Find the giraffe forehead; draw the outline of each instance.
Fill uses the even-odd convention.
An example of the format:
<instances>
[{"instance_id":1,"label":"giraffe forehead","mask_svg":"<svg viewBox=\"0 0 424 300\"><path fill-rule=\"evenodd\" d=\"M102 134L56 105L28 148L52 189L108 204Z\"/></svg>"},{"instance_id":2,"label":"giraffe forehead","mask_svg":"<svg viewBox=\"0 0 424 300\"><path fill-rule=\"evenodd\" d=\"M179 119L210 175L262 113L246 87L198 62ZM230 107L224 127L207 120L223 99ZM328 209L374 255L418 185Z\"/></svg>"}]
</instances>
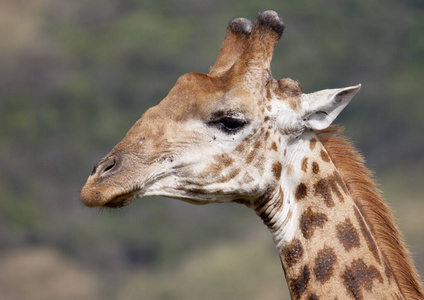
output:
<instances>
[{"instance_id":1,"label":"giraffe forehead","mask_svg":"<svg viewBox=\"0 0 424 300\"><path fill-rule=\"evenodd\" d=\"M155 107L159 116L164 116L166 113L166 117L178 121L182 121L195 116L201 119L206 119L217 102L222 102L223 96L226 90L225 86L221 80L211 77L206 74L198 73L189 73L180 77L165 99L163 99L157 107Z\"/></svg>"},{"instance_id":2,"label":"giraffe forehead","mask_svg":"<svg viewBox=\"0 0 424 300\"><path fill-rule=\"evenodd\" d=\"M225 78L225 77L212 76L202 73L189 73L180 77L165 99L162 100L150 113L151 119L160 119L165 117L169 120L174 120L180 122L191 119L208 120L213 112L221 111L232 111L239 112L252 119L261 118L265 115L270 115L275 118L279 115L287 116L291 122L293 112L299 109L299 100L301 93L301 87L297 82L289 78L283 79L277 82L275 79L271 79L267 88L261 93L253 92L244 88L243 86Z\"/></svg>"},{"instance_id":3,"label":"giraffe forehead","mask_svg":"<svg viewBox=\"0 0 424 300\"><path fill-rule=\"evenodd\" d=\"M160 118L166 116L167 119L171 119L177 121L184 121L190 119L198 119L206 121L214 113L218 111L230 111L239 112L251 118L258 117L260 110L258 107L257 95L250 93L244 89L225 81L225 78L216 77L201 73L190 73L182 76L178 80L165 99L162 100L159 105L153 108L154 114L149 114L155 118Z\"/></svg>"},{"instance_id":4,"label":"giraffe forehead","mask_svg":"<svg viewBox=\"0 0 424 300\"><path fill-rule=\"evenodd\" d=\"M268 87L269 93L252 93L240 86L225 82L225 78L212 76L202 73L189 73L180 77L167 96L156 106L146 112L127 134L126 142L131 140L138 145L139 140L156 140L158 144L162 144L160 141L179 130L187 131L185 127L180 128L187 122L193 121L207 122L217 113L223 113L234 112L242 114L246 119L258 125L270 121L270 124L283 121L285 127L293 127L298 120L297 114L293 108L292 102L295 96L289 95L280 88L275 80L271 80Z\"/></svg>"}]
</instances>

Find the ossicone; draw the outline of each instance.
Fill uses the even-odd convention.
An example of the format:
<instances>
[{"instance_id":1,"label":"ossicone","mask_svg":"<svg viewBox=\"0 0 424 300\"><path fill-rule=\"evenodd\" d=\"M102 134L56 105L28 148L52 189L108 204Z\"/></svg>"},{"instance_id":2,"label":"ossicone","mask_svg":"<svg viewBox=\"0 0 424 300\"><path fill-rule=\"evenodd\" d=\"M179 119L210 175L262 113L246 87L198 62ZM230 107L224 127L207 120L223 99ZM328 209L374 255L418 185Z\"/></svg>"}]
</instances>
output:
<instances>
[{"instance_id":1,"label":"ossicone","mask_svg":"<svg viewBox=\"0 0 424 300\"><path fill-rule=\"evenodd\" d=\"M244 18L238 18L229 22L227 28L225 37L219 54L214 66L210 68L209 75L221 75L226 72L231 68L242 53L244 49L253 27L253 23L249 20Z\"/></svg>"},{"instance_id":2,"label":"ossicone","mask_svg":"<svg viewBox=\"0 0 424 300\"><path fill-rule=\"evenodd\" d=\"M274 49L280 38L284 30L285 26L282 20L276 12L268 10L260 13L253 25L249 38L246 43L245 49L239 57L231 70L231 76L235 78L238 82L255 82L259 88L269 81L271 72L270 67Z\"/></svg>"},{"instance_id":3,"label":"ossicone","mask_svg":"<svg viewBox=\"0 0 424 300\"><path fill-rule=\"evenodd\" d=\"M227 27L225 38L218 57L214 66L210 68L209 74L215 76L223 76L225 73L233 82L237 82L243 84L246 82L256 82L259 87L269 81L271 72L270 65L274 49L283 33L285 26L282 20L276 12L271 10L267 10L260 13L254 23L247 19L243 18L238 18L230 21Z\"/></svg>"}]
</instances>

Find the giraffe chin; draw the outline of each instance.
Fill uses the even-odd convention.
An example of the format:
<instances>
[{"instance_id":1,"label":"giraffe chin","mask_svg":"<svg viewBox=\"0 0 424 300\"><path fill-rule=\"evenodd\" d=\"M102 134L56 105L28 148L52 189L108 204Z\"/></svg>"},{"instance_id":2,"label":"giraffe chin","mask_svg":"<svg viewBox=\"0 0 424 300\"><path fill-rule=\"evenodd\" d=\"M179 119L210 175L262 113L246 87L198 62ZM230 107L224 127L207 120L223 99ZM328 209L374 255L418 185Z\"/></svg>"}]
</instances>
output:
<instances>
[{"instance_id":1,"label":"giraffe chin","mask_svg":"<svg viewBox=\"0 0 424 300\"><path fill-rule=\"evenodd\" d=\"M131 202L137 198L140 191L139 190L135 190L127 193L121 194L116 196L106 203L102 205L103 207L115 209L124 207L131 203Z\"/></svg>"}]
</instances>

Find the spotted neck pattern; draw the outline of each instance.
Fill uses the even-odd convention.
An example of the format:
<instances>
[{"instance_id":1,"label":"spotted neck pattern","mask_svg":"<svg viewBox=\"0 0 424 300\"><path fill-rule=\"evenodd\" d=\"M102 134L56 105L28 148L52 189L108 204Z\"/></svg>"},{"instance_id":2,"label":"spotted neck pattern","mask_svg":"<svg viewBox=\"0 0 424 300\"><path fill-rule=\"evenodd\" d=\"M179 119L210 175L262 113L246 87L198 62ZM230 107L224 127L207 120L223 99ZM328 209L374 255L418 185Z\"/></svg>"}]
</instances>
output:
<instances>
[{"instance_id":1,"label":"spotted neck pattern","mask_svg":"<svg viewBox=\"0 0 424 300\"><path fill-rule=\"evenodd\" d=\"M254 204L254 209L271 231L275 243L278 249L292 298L301 299L403 299L402 295L384 254L378 245L359 207L353 199L347 186L332 161L329 154L315 134L309 132L292 145L292 149L303 148L301 152L288 149L285 156L280 188L261 197Z\"/></svg>"}]
</instances>

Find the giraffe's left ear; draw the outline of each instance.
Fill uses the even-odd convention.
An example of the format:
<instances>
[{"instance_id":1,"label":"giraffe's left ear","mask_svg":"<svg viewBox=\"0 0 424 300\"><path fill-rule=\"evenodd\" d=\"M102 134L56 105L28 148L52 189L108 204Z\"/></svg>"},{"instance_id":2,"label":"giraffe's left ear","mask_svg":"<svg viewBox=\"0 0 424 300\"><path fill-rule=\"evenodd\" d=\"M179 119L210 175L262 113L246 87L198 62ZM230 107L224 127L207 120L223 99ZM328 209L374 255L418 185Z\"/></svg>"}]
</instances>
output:
<instances>
[{"instance_id":1,"label":"giraffe's left ear","mask_svg":"<svg viewBox=\"0 0 424 300\"><path fill-rule=\"evenodd\" d=\"M309 129L320 130L327 128L347 105L358 91L361 87L360 83L359 85L355 86L337 89L329 89L302 95L303 112L302 117L303 125Z\"/></svg>"}]
</instances>

